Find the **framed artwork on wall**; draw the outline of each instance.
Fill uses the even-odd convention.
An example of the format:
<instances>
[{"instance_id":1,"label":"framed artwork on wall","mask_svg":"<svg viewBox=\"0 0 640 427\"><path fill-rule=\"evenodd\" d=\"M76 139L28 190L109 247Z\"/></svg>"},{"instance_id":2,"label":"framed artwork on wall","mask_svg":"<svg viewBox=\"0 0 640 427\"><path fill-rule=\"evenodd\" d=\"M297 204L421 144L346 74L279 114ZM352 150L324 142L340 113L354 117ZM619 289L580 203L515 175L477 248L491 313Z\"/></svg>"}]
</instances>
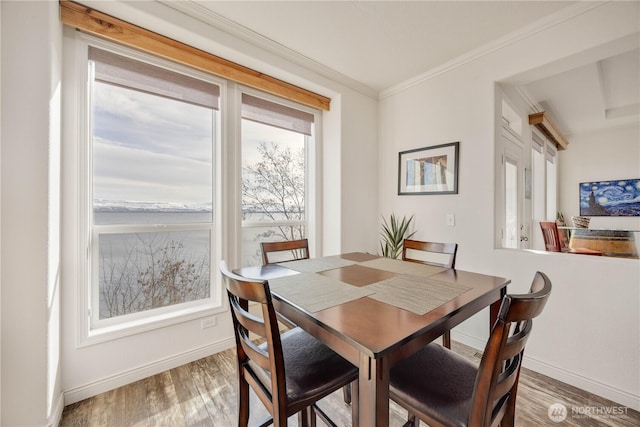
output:
<instances>
[{"instance_id":1,"label":"framed artwork on wall","mask_svg":"<svg viewBox=\"0 0 640 427\"><path fill-rule=\"evenodd\" d=\"M444 144L399 152L398 179L398 195L456 194L458 193L458 172L459 142Z\"/></svg>"},{"instance_id":2,"label":"framed artwork on wall","mask_svg":"<svg viewBox=\"0 0 640 427\"><path fill-rule=\"evenodd\" d=\"M590 182L584 182L579 184L580 209L580 216L640 216L640 179L625 179L621 180Z\"/></svg>"}]
</instances>

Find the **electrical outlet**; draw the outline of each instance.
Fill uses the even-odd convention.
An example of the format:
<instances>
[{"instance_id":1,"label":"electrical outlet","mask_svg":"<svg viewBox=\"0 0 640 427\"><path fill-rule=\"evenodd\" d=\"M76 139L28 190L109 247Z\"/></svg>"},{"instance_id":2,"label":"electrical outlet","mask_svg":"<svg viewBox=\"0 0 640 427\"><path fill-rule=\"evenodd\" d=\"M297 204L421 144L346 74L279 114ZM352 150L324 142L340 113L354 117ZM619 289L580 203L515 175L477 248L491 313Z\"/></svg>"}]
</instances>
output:
<instances>
[{"instance_id":1,"label":"electrical outlet","mask_svg":"<svg viewBox=\"0 0 640 427\"><path fill-rule=\"evenodd\" d=\"M455 225L455 215L452 213L450 213L446 215L446 222L447 226L454 227Z\"/></svg>"},{"instance_id":2,"label":"electrical outlet","mask_svg":"<svg viewBox=\"0 0 640 427\"><path fill-rule=\"evenodd\" d=\"M201 328L204 329L212 327L216 325L216 318L214 317L210 317L203 319L201 322Z\"/></svg>"}]
</instances>

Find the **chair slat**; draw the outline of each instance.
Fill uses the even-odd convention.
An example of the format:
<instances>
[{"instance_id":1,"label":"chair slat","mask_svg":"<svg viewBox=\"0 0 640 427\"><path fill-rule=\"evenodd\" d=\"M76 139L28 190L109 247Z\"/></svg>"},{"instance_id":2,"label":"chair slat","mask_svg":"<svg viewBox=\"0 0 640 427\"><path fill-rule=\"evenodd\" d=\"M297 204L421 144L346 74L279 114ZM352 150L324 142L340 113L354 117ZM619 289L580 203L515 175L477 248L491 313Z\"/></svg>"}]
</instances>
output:
<instances>
[{"instance_id":1,"label":"chair slat","mask_svg":"<svg viewBox=\"0 0 640 427\"><path fill-rule=\"evenodd\" d=\"M262 242L261 245L263 265L273 263L269 256L270 254L286 252L291 252L288 257L281 259L277 262L281 262L309 258L309 252L308 239L298 239L300 240L295 240L271 242Z\"/></svg>"}]
</instances>

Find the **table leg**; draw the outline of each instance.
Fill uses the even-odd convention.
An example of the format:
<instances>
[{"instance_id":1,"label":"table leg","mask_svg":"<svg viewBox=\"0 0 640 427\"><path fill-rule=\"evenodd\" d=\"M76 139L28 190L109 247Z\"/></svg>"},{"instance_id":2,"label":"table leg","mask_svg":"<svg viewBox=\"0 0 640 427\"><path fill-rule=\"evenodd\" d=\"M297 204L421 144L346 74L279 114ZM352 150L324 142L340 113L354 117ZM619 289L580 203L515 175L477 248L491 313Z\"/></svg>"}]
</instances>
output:
<instances>
[{"instance_id":1,"label":"table leg","mask_svg":"<svg viewBox=\"0 0 640 427\"><path fill-rule=\"evenodd\" d=\"M503 298L506 294L506 286L500 289L500 298L492 303L490 306L490 327L489 331L491 331L498 317L499 311L502 301Z\"/></svg>"},{"instance_id":2,"label":"table leg","mask_svg":"<svg viewBox=\"0 0 640 427\"><path fill-rule=\"evenodd\" d=\"M359 378L359 390L357 394L359 413L359 424L363 426L380 427L388 427L389 423L389 364L387 358L374 359L362 354L360 355ZM356 397L352 395L352 400Z\"/></svg>"}]
</instances>

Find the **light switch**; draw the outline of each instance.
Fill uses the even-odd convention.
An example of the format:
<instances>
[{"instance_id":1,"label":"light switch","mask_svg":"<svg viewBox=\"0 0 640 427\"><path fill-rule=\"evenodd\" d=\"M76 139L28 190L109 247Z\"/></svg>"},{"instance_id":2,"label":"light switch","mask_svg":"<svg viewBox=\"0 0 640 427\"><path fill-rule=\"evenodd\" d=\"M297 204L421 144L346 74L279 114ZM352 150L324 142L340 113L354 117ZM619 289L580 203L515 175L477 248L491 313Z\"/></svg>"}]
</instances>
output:
<instances>
[{"instance_id":1,"label":"light switch","mask_svg":"<svg viewBox=\"0 0 640 427\"><path fill-rule=\"evenodd\" d=\"M452 213L450 213L446 215L446 222L447 226L454 227L455 225L455 215Z\"/></svg>"}]
</instances>

